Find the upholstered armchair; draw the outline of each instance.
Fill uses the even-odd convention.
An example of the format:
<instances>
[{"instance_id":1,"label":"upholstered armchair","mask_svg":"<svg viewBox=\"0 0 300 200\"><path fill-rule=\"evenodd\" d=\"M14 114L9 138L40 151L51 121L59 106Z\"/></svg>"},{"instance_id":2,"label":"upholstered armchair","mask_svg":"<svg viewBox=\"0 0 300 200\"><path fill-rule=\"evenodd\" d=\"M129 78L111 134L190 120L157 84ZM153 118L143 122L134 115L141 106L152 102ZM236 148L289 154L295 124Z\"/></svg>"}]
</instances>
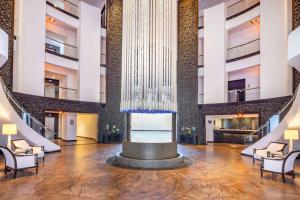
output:
<instances>
[{"instance_id":1,"label":"upholstered armchair","mask_svg":"<svg viewBox=\"0 0 300 200\"><path fill-rule=\"evenodd\" d=\"M17 175L17 171L22 170L33 168L37 169L36 170L36 173L38 173L38 168L37 155L35 154L27 154L17 155L13 153L10 149L6 147L0 146L0 149L3 153L5 157L5 165L4 172L6 175L8 171L11 170L13 171L13 176L15 179Z\"/></svg>"},{"instance_id":2,"label":"upholstered armchair","mask_svg":"<svg viewBox=\"0 0 300 200\"><path fill-rule=\"evenodd\" d=\"M28 144L26 140L22 139L18 139L20 140L12 140L12 144L14 148L14 152L17 154L21 154L26 152L29 151L30 151L31 154L37 154L38 158L43 159L43 163L44 161L45 155L44 151L44 147L42 146L32 146Z\"/></svg>"},{"instance_id":3,"label":"upholstered armchair","mask_svg":"<svg viewBox=\"0 0 300 200\"><path fill-rule=\"evenodd\" d=\"M300 154L300 150L296 151L293 151L289 153L289 154L282 158L278 157L271 158L267 157L263 157L262 159L261 172L261 177L263 177L263 172L265 171L274 173L278 173L282 175L283 182L286 182L285 178L285 174L289 174L292 175L293 179L295 178L294 165L296 159Z\"/></svg>"},{"instance_id":4,"label":"upholstered armchair","mask_svg":"<svg viewBox=\"0 0 300 200\"><path fill-rule=\"evenodd\" d=\"M284 154L284 150L287 145L286 143L275 142L271 142L267 147L260 149L254 149L253 154L253 164L255 164L255 160L261 160L263 156L264 157L270 157L272 153L273 154L279 156L283 156ZM267 155L270 154L270 156Z\"/></svg>"}]
</instances>

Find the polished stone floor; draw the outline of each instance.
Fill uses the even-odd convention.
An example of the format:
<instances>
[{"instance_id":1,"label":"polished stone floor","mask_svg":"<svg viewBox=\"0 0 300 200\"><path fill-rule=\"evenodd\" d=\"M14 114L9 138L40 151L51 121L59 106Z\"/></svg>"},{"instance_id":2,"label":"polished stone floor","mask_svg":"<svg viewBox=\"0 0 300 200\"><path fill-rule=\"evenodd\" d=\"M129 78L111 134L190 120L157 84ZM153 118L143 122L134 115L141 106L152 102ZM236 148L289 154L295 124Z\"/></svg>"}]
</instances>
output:
<instances>
[{"instance_id":1,"label":"polished stone floor","mask_svg":"<svg viewBox=\"0 0 300 200\"><path fill-rule=\"evenodd\" d=\"M210 144L206 146L179 146L179 150L186 155L193 161L193 165L183 168L175 170L153 171L123 169L108 165L105 160L122 149L120 145L106 145L92 144L87 145L64 146L61 153L51 154L47 155L45 165L41 165L39 169L39 174L35 175L34 170L23 172L15 179L0 173L0 199L27 200L44 199L59 200L72 199L76 200L87 199L93 199L148 200L169 199L173 200L206 199L224 199L255 200L260 199L285 200L300 199L300 162L297 160L296 167L297 176L295 180L288 179L286 184L282 183L279 175L272 175L267 173L263 179L260 178L259 168L259 164L253 166L251 158L240 155L241 146L218 144ZM3 157L0 160L0 168L3 168Z\"/></svg>"}]
</instances>

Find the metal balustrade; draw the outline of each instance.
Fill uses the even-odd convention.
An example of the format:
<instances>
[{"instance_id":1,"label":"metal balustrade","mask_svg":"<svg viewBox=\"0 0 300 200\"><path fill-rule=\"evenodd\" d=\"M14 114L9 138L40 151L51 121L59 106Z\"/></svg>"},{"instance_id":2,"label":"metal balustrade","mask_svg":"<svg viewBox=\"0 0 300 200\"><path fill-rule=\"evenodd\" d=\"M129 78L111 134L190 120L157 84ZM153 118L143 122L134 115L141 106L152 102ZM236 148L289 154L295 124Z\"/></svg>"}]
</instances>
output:
<instances>
[{"instance_id":1,"label":"metal balustrade","mask_svg":"<svg viewBox=\"0 0 300 200\"><path fill-rule=\"evenodd\" d=\"M204 102L204 94L198 94L198 104L203 104Z\"/></svg>"},{"instance_id":2,"label":"metal balustrade","mask_svg":"<svg viewBox=\"0 0 300 200\"><path fill-rule=\"evenodd\" d=\"M79 15L78 9L78 5L73 2L70 0L47 0L48 4L50 3L50 5L58 9L66 12L76 17L80 16Z\"/></svg>"},{"instance_id":3,"label":"metal balustrade","mask_svg":"<svg viewBox=\"0 0 300 200\"><path fill-rule=\"evenodd\" d=\"M45 87L45 97L57 98L58 99L74 100L78 100L78 94L76 89L73 89L67 88L51 85L46 84Z\"/></svg>"},{"instance_id":4,"label":"metal balustrade","mask_svg":"<svg viewBox=\"0 0 300 200\"><path fill-rule=\"evenodd\" d=\"M198 65L199 67L203 67L204 65L204 55L199 55L198 58Z\"/></svg>"},{"instance_id":5,"label":"metal balustrade","mask_svg":"<svg viewBox=\"0 0 300 200\"><path fill-rule=\"evenodd\" d=\"M105 104L106 102L106 92L100 91L100 103Z\"/></svg>"},{"instance_id":6,"label":"metal balustrade","mask_svg":"<svg viewBox=\"0 0 300 200\"><path fill-rule=\"evenodd\" d=\"M227 50L227 62L233 62L233 61L241 59L245 57L250 56L254 54L256 54L260 52L260 38L253 40L244 44L232 47L228 49Z\"/></svg>"},{"instance_id":7,"label":"metal balustrade","mask_svg":"<svg viewBox=\"0 0 300 200\"><path fill-rule=\"evenodd\" d=\"M63 56L63 57L77 60L78 58L78 48L75 46L68 44L65 43L56 39L46 36L45 45L46 52L54 54L59 56Z\"/></svg>"},{"instance_id":8,"label":"metal balustrade","mask_svg":"<svg viewBox=\"0 0 300 200\"><path fill-rule=\"evenodd\" d=\"M254 87L256 88L241 89L229 90L228 93L228 102L234 102L247 101L256 100L260 99L260 87Z\"/></svg>"},{"instance_id":9,"label":"metal balustrade","mask_svg":"<svg viewBox=\"0 0 300 200\"><path fill-rule=\"evenodd\" d=\"M241 13L242 13L247 10L253 7L254 7L260 3L260 0L241 0L227 7L227 19L231 19L237 16Z\"/></svg>"}]
</instances>

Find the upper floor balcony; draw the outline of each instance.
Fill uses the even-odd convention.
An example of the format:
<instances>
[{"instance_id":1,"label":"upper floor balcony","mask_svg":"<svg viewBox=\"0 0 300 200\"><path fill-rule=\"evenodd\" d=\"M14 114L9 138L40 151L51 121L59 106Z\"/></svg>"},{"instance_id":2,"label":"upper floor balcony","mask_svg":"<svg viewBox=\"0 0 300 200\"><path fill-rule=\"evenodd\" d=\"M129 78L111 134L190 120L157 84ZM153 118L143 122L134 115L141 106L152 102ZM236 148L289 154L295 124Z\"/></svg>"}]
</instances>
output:
<instances>
[{"instance_id":1,"label":"upper floor balcony","mask_svg":"<svg viewBox=\"0 0 300 200\"><path fill-rule=\"evenodd\" d=\"M68 59L75 61L78 61L78 48L75 46L68 44L65 43L56 39L46 36L45 45L45 51L48 53Z\"/></svg>"},{"instance_id":2,"label":"upper floor balcony","mask_svg":"<svg viewBox=\"0 0 300 200\"><path fill-rule=\"evenodd\" d=\"M240 0L230 5L228 5L227 10L227 20L229 20L239 16L260 5L260 0Z\"/></svg>"},{"instance_id":3,"label":"upper floor balcony","mask_svg":"<svg viewBox=\"0 0 300 200\"><path fill-rule=\"evenodd\" d=\"M248 42L244 44L238 45L227 49L227 60L226 62L228 63L243 59L256 55L260 54L260 38L253 40Z\"/></svg>"},{"instance_id":4,"label":"upper floor balcony","mask_svg":"<svg viewBox=\"0 0 300 200\"><path fill-rule=\"evenodd\" d=\"M77 90L75 89L68 88L57 86L53 84L48 83L46 84L45 85L45 97L49 97L59 99L74 100L78 100L78 97Z\"/></svg>"},{"instance_id":5,"label":"upper floor balcony","mask_svg":"<svg viewBox=\"0 0 300 200\"><path fill-rule=\"evenodd\" d=\"M68 15L77 19L79 19L78 5L74 2L71 0L47 0L47 5L48 5Z\"/></svg>"},{"instance_id":6,"label":"upper floor balcony","mask_svg":"<svg viewBox=\"0 0 300 200\"><path fill-rule=\"evenodd\" d=\"M260 99L260 87L255 87L253 88L241 89L237 89L229 90L228 93L228 102L240 102L247 101L256 100Z\"/></svg>"}]
</instances>

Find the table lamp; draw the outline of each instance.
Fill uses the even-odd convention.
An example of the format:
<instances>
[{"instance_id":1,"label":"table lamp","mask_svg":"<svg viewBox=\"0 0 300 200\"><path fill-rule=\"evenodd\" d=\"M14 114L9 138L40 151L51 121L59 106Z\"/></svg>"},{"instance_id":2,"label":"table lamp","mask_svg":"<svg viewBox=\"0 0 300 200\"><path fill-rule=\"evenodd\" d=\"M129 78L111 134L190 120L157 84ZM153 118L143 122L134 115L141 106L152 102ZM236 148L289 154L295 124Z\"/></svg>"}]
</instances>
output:
<instances>
[{"instance_id":1,"label":"table lamp","mask_svg":"<svg viewBox=\"0 0 300 200\"><path fill-rule=\"evenodd\" d=\"M286 140L290 140L289 148L289 152L293 151L293 140L298 140L299 138L298 130L285 130L284 135L284 139Z\"/></svg>"},{"instance_id":2,"label":"table lamp","mask_svg":"<svg viewBox=\"0 0 300 200\"><path fill-rule=\"evenodd\" d=\"M17 128L16 124L3 124L2 127L2 134L4 135L8 135L7 147L10 149L11 149L11 135L16 135L17 133Z\"/></svg>"}]
</instances>

